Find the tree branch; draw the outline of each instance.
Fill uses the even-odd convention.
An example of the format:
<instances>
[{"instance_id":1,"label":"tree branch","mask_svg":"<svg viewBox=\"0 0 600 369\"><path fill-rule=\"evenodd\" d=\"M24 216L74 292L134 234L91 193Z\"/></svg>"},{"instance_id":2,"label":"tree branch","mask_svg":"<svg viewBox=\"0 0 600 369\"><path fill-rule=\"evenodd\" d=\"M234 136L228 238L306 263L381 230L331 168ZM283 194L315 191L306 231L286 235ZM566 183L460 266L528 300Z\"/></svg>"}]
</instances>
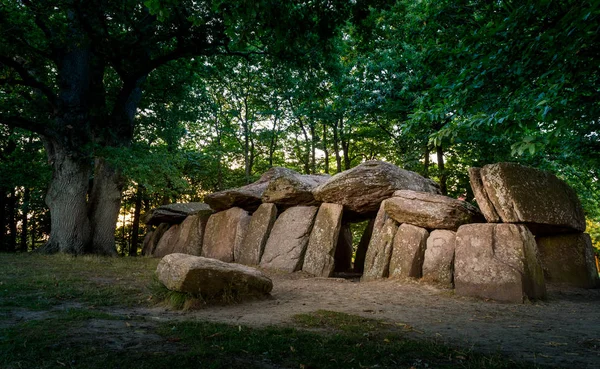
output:
<instances>
[{"instance_id":1,"label":"tree branch","mask_svg":"<svg viewBox=\"0 0 600 369\"><path fill-rule=\"evenodd\" d=\"M6 116L0 115L0 123L10 127L21 128L41 135L47 137L56 137L56 133L50 129L48 126L35 121L24 118L20 116Z\"/></svg>"},{"instance_id":2,"label":"tree branch","mask_svg":"<svg viewBox=\"0 0 600 369\"><path fill-rule=\"evenodd\" d=\"M48 86L34 78L24 66L15 60L5 56L0 56L0 63L16 71L22 79L19 84L24 86L28 86L37 89L43 93L47 98L52 106L55 107L57 106L57 97L49 86Z\"/></svg>"}]
</instances>

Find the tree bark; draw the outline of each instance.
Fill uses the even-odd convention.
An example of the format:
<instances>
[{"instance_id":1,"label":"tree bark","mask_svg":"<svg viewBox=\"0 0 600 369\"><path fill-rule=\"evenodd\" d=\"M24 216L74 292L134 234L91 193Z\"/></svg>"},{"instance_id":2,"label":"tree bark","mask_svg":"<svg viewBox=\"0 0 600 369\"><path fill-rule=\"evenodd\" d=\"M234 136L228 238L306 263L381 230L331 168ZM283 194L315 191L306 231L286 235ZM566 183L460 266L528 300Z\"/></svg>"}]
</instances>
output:
<instances>
[{"instance_id":1,"label":"tree bark","mask_svg":"<svg viewBox=\"0 0 600 369\"><path fill-rule=\"evenodd\" d=\"M349 170L351 167L351 162L349 154L349 147L350 143L344 132L344 122L343 118L339 118L339 128L340 142L342 147L344 163L344 170Z\"/></svg>"},{"instance_id":2,"label":"tree bark","mask_svg":"<svg viewBox=\"0 0 600 369\"><path fill-rule=\"evenodd\" d=\"M123 180L121 174L116 170L110 167L102 157L95 160L95 166L93 184L89 202L88 212L90 221L92 225L92 240L90 252L99 255L116 256L115 239L116 224L121 204L121 193L123 186Z\"/></svg>"},{"instance_id":3,"label":"tree bark","mask_svg":"<svg viewBox=\"0 0 600 369\"><path fill-rule=\"evenodd\" d=\"M436 147L438 166L439 174L440 188L441 192L443 195L447 195L447 180L444 162L443 151L443 150L442 146L438 146Z\"/></svg>"},{"instance_id":4,"label":"tree bark","mask_svg":"<svg viewBox=\"0 0 600 369\"><path fill-rule=\"evenodd\" d=\"M46 253L60 252L74 254L81 254L90 249L92 233L88 216L86 198L88 190L91 167L89 158L79 158L69 153L67 149L56 140L44 139L48 158L53 168L53 174L46 197L46 201L51 213L51 231L50 238L40 251Z\"/></svg>"}]
</instances>

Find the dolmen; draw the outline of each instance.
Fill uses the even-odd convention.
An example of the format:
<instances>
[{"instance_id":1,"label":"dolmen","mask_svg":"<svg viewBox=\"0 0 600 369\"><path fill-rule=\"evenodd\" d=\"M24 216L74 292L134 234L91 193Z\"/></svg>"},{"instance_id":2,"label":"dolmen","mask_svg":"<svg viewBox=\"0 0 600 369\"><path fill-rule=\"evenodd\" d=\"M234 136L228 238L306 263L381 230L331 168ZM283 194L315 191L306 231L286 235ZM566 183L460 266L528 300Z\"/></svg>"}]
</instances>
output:
<instances>
[{"instance_id":1,"label":"dolmen","mask_svg":"<svg viewBox=\"0 0 600 369\"><path fill-rule=\"evenodd\" d=\"M510 302L545 298L546 282L591 288L599 285L589 236L585 234L585 219L578 199L573 190L553 174L510 163L498 163L468 170L478 208L467 202L442 195L436 182L383 161L368 161L337 175L303 175L289 169L276 167L268 170L256 183L207 195L204 203L175 204L153 210L146 222L157 227L145 237L144 254L159 257L175 253L289 273L300 271L319 277L330 277L337 272L359 272L364 282L388 278L420 278L425 282L455 289L456 294ZM353 246L350 225L357 222L368 222L358 245Z\"/></svg>"}]
</instances>

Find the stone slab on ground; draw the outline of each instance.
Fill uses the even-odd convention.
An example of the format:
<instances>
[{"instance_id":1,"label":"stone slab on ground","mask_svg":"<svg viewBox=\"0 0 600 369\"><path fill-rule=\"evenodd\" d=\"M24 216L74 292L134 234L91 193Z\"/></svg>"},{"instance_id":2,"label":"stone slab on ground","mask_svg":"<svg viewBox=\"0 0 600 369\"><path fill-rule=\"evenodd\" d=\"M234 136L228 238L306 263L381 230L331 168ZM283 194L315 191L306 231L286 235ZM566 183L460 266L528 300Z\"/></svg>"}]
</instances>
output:
<instances>
[{"instance_id":1,"label":"stone slab on ground","mask_svg":"<svg viewBox=\"0 0 600 369\"><path fill-rule=\"evenodd\" d=\"M378 211L381 202L392 195L394 191L404 189L435 193L439 193L439 187L436 183L413 172L402 169L392 164L380 161L372 160L363 163L349 170L336 174L323 184L314 189L314 197L319 201L344 205L344 209L361 214L373 214Z\"/></svg>"},{"instance_id":2,"label":"stone slab on ground","mask_svg":"<svg viewBox=\"0 0 600 369\"><path fill-rule=\"evenodd\" d=\"M274 223L277 217L277 207L273 204L261 204L257 210L253 213L246 233L244 239L240 245L239 251L235 258L236 262L247 265L258 265Z\"/></svg>"},{"instance_id":3,"label":"stone slab on ground","mask_svg":"<svg viewBox=\"0 0 600 369\"><path fill-rule=\"evenodd\" d=\"M550 283L558 283L576 287L589 288L594 288L599 287L600 281L598 276L591 239L589 234L583 233L561 235L542 237L537 237L536 240L538 247L546 281Z\"/></svg>"},{"instance_id":4,"label":"stone slab on ground","mask_svg":"<svg viewBox=\"0 0 600 369\"><path fill-rule=\"evenodd\" d=\"M313 225L314 219L319 207L309 206L299 206L287 209L278 217L274 224L264 250L260 263L261 267L267 269L274 269L289 272L299 271L302 267L307 245Z\"/></svg>"},{"instance_id":5,"label":"stone slab on ground","mask_svg":"<svg viewBox=\"0 0 600 369\"><path fill-rule=\"evenodd\" d=\"M343 213L343 206L338 204L322 203L318 210L310 236L303 264L302 270L315 276L325 277L329 277L333 274L335 266L335 254L339 238Z\"/></svg>"},{"instance_id":6,"label":"stone slab on ground","mask_svg":"<svg viewBox=\"0 0 600 369\"><path fill-rule=\"evenodd\" d=\"M479 210L467 202L451 198L446 196L408 190L395 191L392 197L385 201L385 209L391 218L395 219L399 224L406 223L428 229L447 229L455 231L463 224L483 222L484 219Z\"/></svg>"},{"instance_id":7,"label":"stone slab on ground","mask_svg":"<svg viewBox=\"0 0 600 369\"><path fill-rule=\"evenodd\" d=\"M384 209L385 201L381 205L380 209L375 219L372 236L365 256L364 270L361 280L368 281L388 277L389 273L389 264L393 246L393 240L399 226L397 222L388 216Z\"/></svg>"},{"instance_id":8,"label":"stone slab on ground","mask_svg":"<svg viewBox=\"0 0 600 369\"><path fill-rule=\"evenodd\" d=\"M535 235L549 235L563 233L584 232L586 227L584 211L574 190L563 181L551 173L513 163L498 163L484 166L480 172L484 189L490 202L504 223L526 224ZM478 203L487 201L479 197Z\"/></svg>"},{"instance_id":9,"label":"stone slab on ground","mask_svg":"<svg viewBox=\"0 0 600 369\"><path fill-rule=\"evenodd\" d=\"M464 225L459 228L456 237L455 267L454 277L456 295L471 296L515 303L523 303L525 298L534 299L545 298L546 290L544 277L534 237L526 226L511 224L474 224Z\"/></svg>"},{"instance_id":10,"label":"stone slab on ground","mask_svg":"<svg viewBox=\"0 0 600 369\"><path fill-rule=\"evenodd\" d=\"M394 237L393 246L389 267L389 277L405 277L420 278L422 275L422 268L427 240L429 233L426 229L405 223L400 225Z\"/></svg>"},{"instance_id":11,"label":"stone slab on ground","mask_svg":"<svg viewBox=\"0 0 600 369\"><path fill-rule=\"evenodd\" d=\"M247 266L219 261L219 260L183 254L175 253L166 256L159 262L156 273L159 281L171 290L200 295L208 299L226 296L233 296L239 298L254 296L262 296L271 292L273 285L272 281L258 270Z\"/></svg>"},{"instance_id":12,"label":"stone slab on ground","mask_svg":"<svg viewBox=\"0 0 600 369\"><path fill-rule=\"evenodd\" d=\"M226 262L233 262L235 253L236 245L238 248L245 231L244 227L248 224L251 216L243 209L236 207L211 215L206 225L201 256L216 259Z\"/></svg>"},{"instance_id":13,"label":"stone slab on ground","mask_svg":"<svg viewBox=\"0 0 600 369\"><path fill-rule=\"evenodd\" d=\"M456 233L448 230L433 230L430 234L427 240L427 245L424 256L423 271L423 278L425 281L438 283L446 287L451 287L453 283L454 261L456 238Z\"/></svg>"}]
</instances>

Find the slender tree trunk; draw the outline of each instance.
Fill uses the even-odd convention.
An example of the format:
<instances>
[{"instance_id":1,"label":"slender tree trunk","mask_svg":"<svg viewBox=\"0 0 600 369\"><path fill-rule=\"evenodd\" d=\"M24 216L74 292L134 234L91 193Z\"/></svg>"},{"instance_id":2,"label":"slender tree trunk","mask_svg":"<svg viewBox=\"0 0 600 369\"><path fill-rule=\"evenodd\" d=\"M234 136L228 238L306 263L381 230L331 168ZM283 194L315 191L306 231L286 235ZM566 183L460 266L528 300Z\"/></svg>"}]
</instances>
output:
<instances>
[{"instance_id":1,"label":"slender tree trunk","mask_svg":"<svg viewBox=\"0 0 600 369\"><path fill-rule=\"evenodd\" d=\"M31 220L31 230L30 234L31 240L31 249L32 251L36 249L37 231L37 222L35 218L35 216L33 216Z\"/></svg>"},{"instance_id":2,"label":"slender tree trunk","mask_svg":"<svg viewBox=\"0 0 600 369\"><path fill-rule=\"evenodd\" d=\"M277 126L278 118L279 117L275 116L273 121L273 125L271 133L271 138L269 148L269 156L268 158L269 168L273 167L273 163L274 155L277 145Z\"/></svg>"},{"instance_id":3,"label":"slender tree trunk","mask_svg":"<svg viewBox=\"0 0 600 369\"><path fill-rule=\"evenodd\" d=\"M447 195L447 181L445 167L444 163L443 150L442 146L438 146L436 147L437 155L438 167L439 173L440 189L443 195Z\"/></svg>"},{"instance_id":4,"label":"slender tree trunk","mask_svg":"<svg viewBox=\"0 0 600 369\"><path fill-rule=\"evenodd\" d=\"M424 162L424 166L423 175L425 178L429 178L429 174L430 158L430 149L428 144L425 145Z\"/></svg>"},{"instance_id":5,"label":"slender tree trunk","mask_svg":"<svg viewBox=\"0 0 600 369\"><path fill-rule=\"evenodd\" d=\"M311 172L312 174L316 174L316 152L317 136L314 122L309 124L309 128L311 136L311 148L310 146L311 154Z\"/></svg>"},{"instance_id":6,"label":"slender tree trunk","mask_svg":"<svg viewBox=\"0 0 600 369\"><path fill-rule=\"evenodd\" d=\"M304 150L302 150L302 158L304 169L305 174L310 174L310 140L308 136L308 134L303 123L301 119L298 119L303 135L304 139Z\"/></svg>"},{"instance_id":7,"label":"slender tree trunk","mask_svg":"<svg viewBox=\"0 0 600 369\"><path fill-rule=\"evenodd\" d=\"M329 154L327 144L328 146L327 137L327 126L324 122L323 127L323 147L325 163L325 173L329 175Z\"/></svg>"},{"instance_id":8,"label":"slender tree trunk","mask_svg":"<svg viewBox=\"0 0 600 369\"><path fill-rule=\"evenodd\" d=\"M6 251L6 208L8 203L7 192L6 188L0 188L0 251Z\"/></svg>"},{"instance_id":9,"label":"slender tree trunk","mask_svg":"<svg viewBox=\"0 0 600 369\"><path fill-rule=\"evenodd\" d=\"M73 254L81 254L90 248L92 233L88 216L86 198L89 185L89 178L91 174L91 166L88 158L78 158L71 156L66 148L54 140L44 139L49 161L53 167L53 176L46 197L46 201L51 213L51 232L49 240L39 251L49 253L61 252Z\"/></svg>"},{"instance_id":10,"label":"slender tree trunk","mask_svg":"<svg viewBox=\"0 0 600 369\"><path fill-rule=\"evenodd\" d=\"M123 180L121 174L109 166L104 159L99 158L95 160L95 166L93 184L89 202L89 218L92 225L92 243L90 251L94 254L112 256L116 256L115 239L116 224L121 204L121 191L123 187Z\"/></svg>"},{"instance_id":11,"label":"slender tree trunk","mask_svg":"<svg viewBox=\"0 0 600 369\"><path fill-rule=\"evenodd\" d=\"M350 143L344 132L344 122L343 118L340 118L339 123L339 128L340 142L342 147L344 163L344 170L349 170L351 167L351 162L349 154L349 149Z\"/></svg>"},{"instance_id":12,"label":"slender tree trunk","mask_svg":"<svg viewBox=\"0 0 600 369\"><path fill-rule=\"evenodd\" d=\"M333 144L336 161L336 172L339 173L342 171L341 158L340 154L339 141L339 136L338 131L337 120L333 126Z\"/></svg>"},{"instance_id":13,"label":"slender tree trunk","mask_svg":"<svg viewBox=\"0 0 600 369\"><path fill-rule=\"evenodd\" d=\"M9 235L7 249L10 252L16 252L17 224L17 204L18 200L15 188L12 188L10 194L8 205L8 215Z\"/></svg>"},{"instance_id":14,"label":"slender tree trunk","mask_svg":"<svg viewBox=\"0 0 600 369\"><path fill-rule=\"evenodd\" d=\"M142 186L138 185L137 189L132 228L132 232L131 245L129 252L129 256L137 256L138 252L139 234L140 223L140 219L142 204L143 194L144 190Z\"/></svg>"},{"instance_id":15,"label":"slender tree trunk","mask_svg":"<svg viewBox=\"0 0 600 369\"><path fill-rule=\"evenodd\" d=\"M21 227L20 250L22 252L27 252L28 246L27 248L28 234L28 215L29 211L30 193L30 188L25 188L23 197L23 201L21 221Z\"/></svg>"}]
</instances>

